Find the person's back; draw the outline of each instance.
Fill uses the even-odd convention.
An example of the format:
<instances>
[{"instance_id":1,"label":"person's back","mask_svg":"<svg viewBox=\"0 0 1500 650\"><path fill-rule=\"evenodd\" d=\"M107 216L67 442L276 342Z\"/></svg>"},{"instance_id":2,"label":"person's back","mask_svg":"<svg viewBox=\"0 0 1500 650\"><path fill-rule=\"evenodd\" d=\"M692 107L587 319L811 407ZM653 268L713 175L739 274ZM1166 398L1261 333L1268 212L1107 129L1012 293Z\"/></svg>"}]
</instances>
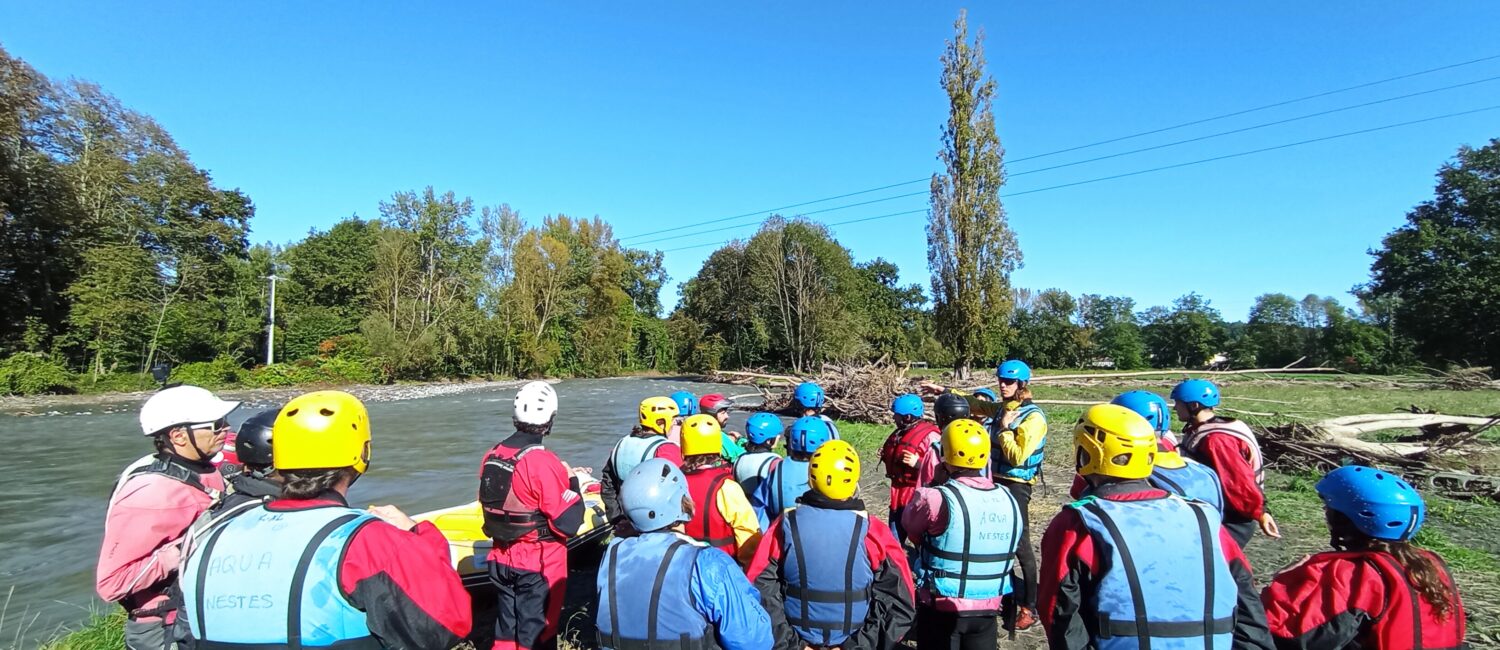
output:
<instances>
[{"instance_id":1,"label":"person's back","mask_svg":"<svg viewBox=\"0 0 1500 650\"><path fill-rule=\"evenodd\" d=\"M1244 547L1252 540L1257 529L1274 539L1280 536L1274 517L1267 511L1264 493L1264 463L1257 437L1245 422L1216 415L1214 409L1220 405L1221 396L1216 385L1207 380L1188 379L1175 386L1172 392L1174 410L1184 422L1183 435L1179 449L1184 456L1201 462L1214 470L1223 488L1223 507L1224 523L1240 546Z\"/></svg>"},{"instance_id":2,"label":"person's back","mask_svg":"<svg viewBox=\"0 0 1500 650\"><path fill-rule=\"evenodd\" d=\"M623 521L623 510L618 497L624 478L640 463L651 458L662 458L680 466L682 460L677 402L670 398L658 396L645 399L639 405L638 422L631 432L617 442L606 461L601 478L601 494L610 521Z\"/></svg>"},{"instance_id":3,"label":"person's back","mask_svg":"<svg viewBox=\"0 0 1500 650\"><path fill-rule=\"evenodd\" d=\"M1352 465L1333 470L1315 486L1327 509L1326 518L1333 550L1314 554L1279 572L1261 594L1272 635L1280 648L1379 648L1393 650L1463 647L1467 632L1464 607L1450 571L1436 553L1414 547L1409 541L1418 533L1425 517L1425 503L1415 489L1400 477L1371 467Z\"/></svg>"},{"instance_id":4,"label":"person's back","mask_svg":"<svg viewBox=\"0 0 1500 650\"><path fill-rule=\"evenodd\" d=\"M746 433L747 442L746 452L734 461L734 478L741 486L746 495L753 495L772 470L783 458L774 451L775 444L784 429L779 417L771 413L762 412L753 414L746 421Z\"/></svg>"},{"instance_id":5,"label":"person's back","mask_svg":"<svg viewBox=\"0 0 1500 650\"><path fill-rule=\"evenodd\" d=\"M684 458L683 469L694 508L694 518L688 523L687 532L693 537L742 561L748 561L762 530L757 514L738 483L734 481L732 468L726 464L722 455L722 431L713 415L699 414L686 419L682 428Z\"/></svg>"},{"instance_id":6,"label":"person's back","mask_svg":"<svg viewBox=\"0 0 1500 650\"><path fill-rule=\"evenodd\" d=\"M763 530L785 510L795 506L797 500L808 490L808 467L811 457L819 447L831 439L831 433L821 418L815 415L802 417L794 422L788 433L788 457L777 464L766 479L751 496L751 503L756 510L760 525Z\"/></svg>"},{"instance_id":7,"label":"person's back","mask_svg":"<svg viewBox=\"0 0 1500 650\"><path fill-rule=\"evenodd\" d=\"M707 650L721 646L727 650L764 650L772 646L770 622L757 594L732 558L723 552L707 546L683 534L681 524L692 519L692 503L687 493L687 479L676 467L660 459L650 459L635 468L624 483L620 498L636 535L613 540L601 561L596 581L596 626L598 647L613 650Z\"/></svg>"},{"instance_id":8,"label":"person's back","mask_svg":"<svg viewBox=\"0 0 1500 650\"><path fill-rule=\"evenodd\" d=\"M1210 467L1195 460L1182 457L1174 452L1159 452L1156 466L1148 480L1152 485L1184 498L1197 500L1209 504L1222 516L1224 506L1223 501L1222 485L1216 472Z\"/></svg>"}]
</instances>

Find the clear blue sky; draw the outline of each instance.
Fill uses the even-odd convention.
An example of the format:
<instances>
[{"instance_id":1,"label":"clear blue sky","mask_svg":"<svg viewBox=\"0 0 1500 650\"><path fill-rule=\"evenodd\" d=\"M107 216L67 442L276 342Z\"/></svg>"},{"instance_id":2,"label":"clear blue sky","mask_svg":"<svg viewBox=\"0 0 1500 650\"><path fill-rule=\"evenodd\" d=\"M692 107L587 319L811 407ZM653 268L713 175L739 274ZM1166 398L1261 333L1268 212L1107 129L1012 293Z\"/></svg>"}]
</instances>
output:
<instances>
[{"instance_id":1,"label":"clear blue sky","mask_svg":"<svg viewBox=\"0 0 1500 650\"><path fill-rule=\"evenodd\" d=\"M54 1L0 3L0 43L51 77L86 77L162 123L221 186L246 190L258 206L252 240L285 243L349 215L376 216L378 202L395 191L432 185L489 204L510 203L531 222L556 213L607 218L620 237L924 177L933 171L947 102L938 85L940 54L960 5L932 3L599 3L84 3ZM1500 110L1230 160L1007 199L1005 205L1026 257L1017 286L1133 296L1143 308L1198 289L1231 319L1243 319L1255 296L1265 292L1344 294L1369 275L1366 251L1432 191L1433 172L1461 146L1500 136ZM1017 158L1499 53L1500 2L1432 3L986 3L970 11L970 26L987 31L989 70L1000 86L995 111L1008 158ZM1007 193L1045 187L1475 108L1500 104L1500 80L1113 160L1024 175L1031 169L1499 75L1499 59L1159 135L1011 166ZM859 261L881 256L900 264L906 281L927 283L922 213L835 229ZM668 252L668 306L713 247ZM834 222L926 207L923 196L814 215ZM664 250L750 233L743 228L654 244ZM924 189L920 184L804 208L811 210Z\"/></svg>"}]
</instances>

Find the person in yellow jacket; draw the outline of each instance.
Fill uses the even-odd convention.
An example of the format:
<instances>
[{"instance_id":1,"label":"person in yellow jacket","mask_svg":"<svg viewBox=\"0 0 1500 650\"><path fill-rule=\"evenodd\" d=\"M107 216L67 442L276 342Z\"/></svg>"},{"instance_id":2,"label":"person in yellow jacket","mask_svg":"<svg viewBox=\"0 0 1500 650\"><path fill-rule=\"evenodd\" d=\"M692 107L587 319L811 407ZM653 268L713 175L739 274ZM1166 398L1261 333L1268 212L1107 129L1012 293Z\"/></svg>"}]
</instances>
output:
<instances>
[{"instance_id":1,"label":"person in yellow jacket","mask_svg":"<svg viewBox=\"0 0 1500 650\"><path fill-rule=\"evenodd\" d=\"M694 503L694 518L686 524L687 534L736 558L743 565L749 561L759 540L761 532L757 516L742 488L734 479L732 466L722 456L723 437L718 420L714 415L701 414L688 417L682 424L683 469L687 479L689 495Z\"/></svg>"},{"instance_id":2,"label":"person in yellow jacket","mask_svg":"<svg viewBox=\"0 0 1500 650\"><path fill-rule=\"evenodd\" d=\"M1039 406L1033 403L1029 384L1033 371L1024 361L1012 359L999 364L996 373L1000 399L994 402L971 395L967 396L973 417L980 419L988 418L994 453L991 460L990 475L996 484L1007 489L1019 504L1023 527L1016 557L1023 583L1012 594L1006 605L1006 628L1012 630L1025 630L1039 621L1035 607L1038 585L1038 564L1034 550L1030 542L1029 505L1034 485L1041 476L1048 426L1045 414ZM940 393L948 391L944 386L924 382L922 388L925 393Z\"/></svg>"}]
</instances>

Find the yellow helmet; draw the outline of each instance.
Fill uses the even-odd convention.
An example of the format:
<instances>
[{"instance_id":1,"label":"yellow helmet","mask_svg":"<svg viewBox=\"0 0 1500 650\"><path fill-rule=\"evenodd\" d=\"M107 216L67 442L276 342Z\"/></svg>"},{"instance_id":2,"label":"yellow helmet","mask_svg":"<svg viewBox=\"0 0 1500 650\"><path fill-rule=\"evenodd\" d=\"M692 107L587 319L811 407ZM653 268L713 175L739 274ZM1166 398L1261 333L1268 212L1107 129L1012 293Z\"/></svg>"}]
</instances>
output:
<instances>
[{"instance_id":1,"label":"yellow helmet","mask_svg":"<svg viewBox=\"0 0 1500 650\"><path fill-rule=\"evenodd\" d=\"M980 469L987 466L991 451L991 442L989 434L981 424L969 419L957 419L948 424L941 434L941 445L944 463L953 467Z\"/></svg>"},{"instance_id":2,"label":"yellow helmet","mask_svg":"<svg viewBox=\"0 0 1500 650\"><path fill-rule=\"evenodd\" d=\"M688 417L683 423L681 432L682 452L684 456L706 455L710 454L717 455L722 453L723 447L721 428L716 416L705 414L698 414Z\"/></svg>"},{"instance_id":3,"label":"yellow helmet","mask_svg":"<svg viewBox=\"0 0 1500 650\"><path fill-rule=\"evenodd\" d=\"M650 397L640 403L639 412L639 424L644 429L664 435L668 432L672 422L679 414L677 403L666 396Z\"/></svg>"},{"instance_id":4,"label":"yellow helmet","mask_svg":"<svg viewBox=\"0 0 1500 650\"><path fill-rule=\"evenodd\" d=\"M272 433L273 466L279 470L355 468L361 474L367 470L371 448L371 434L367 410L360 400L346 392L329 390L307 393L292 399L281 410L274 421Z\"/></svg>"},{"instance_id":5,"label":"yellow helmet","mask_svg":"<svg viewBox=\"0 0 1500 650\"><path fill-rule=\"evenodd\" d=\"M809 477L812 489L830 499L837 500L845 500L851 498L857 490L860 477L860 463L858 455L850 443L842 440L832 440L820 446L811 459L809 467Z\"/></svg>"},{"instance_id":6,"label":"yellow helmet","mask_svg":"<svg viewBox=\"0 0 1500 650\"><path fill-rule=\"evenodd\" d=\"M1125 479L1139 479L1148 477L1152 472L1157 452L1157 438L1151 424L1142 416L1128 408L1111 404L1098 404L1089 408L1074 429L1077 471L1081 475L1099 475Z\"/></svg>"}]
</instances>

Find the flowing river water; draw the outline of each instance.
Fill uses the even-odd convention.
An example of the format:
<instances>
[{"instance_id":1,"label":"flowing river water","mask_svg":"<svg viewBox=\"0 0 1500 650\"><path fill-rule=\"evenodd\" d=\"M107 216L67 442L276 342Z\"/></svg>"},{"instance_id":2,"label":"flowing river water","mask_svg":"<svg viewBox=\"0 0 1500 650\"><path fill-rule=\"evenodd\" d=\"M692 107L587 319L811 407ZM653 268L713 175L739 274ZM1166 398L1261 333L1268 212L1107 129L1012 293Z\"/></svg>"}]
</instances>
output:
<instances>
[{"instance_id":1,"label":"flowing river water","mask_svg":"<svg viewBox=\"0 0 1500 650\"><path fill-rule=\"evenodd\" d=\"M43 416L0 415L0 593L10 594L0 626L0 648L28 647L109 607L93 595L93 580L107 502L118 475L127 464L150 451L150 444L140 433L136 417L139 401L112 405L60 406ZM387 395L390 401L368 400L374 440L371 470L351 489L350 505L393 504L412 514L474 500L479 462L484 452L512 431L510 413L515 386L492 387L431 395L419 388ZM573 466L600 469L614 442L634 424L639 400L676 391L743 393L747 389L666 378L618 378L559 382L560 413L547 445ZM263 408L277 407L280 403L263 395L250 398L231 418L232 425ZM747 414L736 413L731 425L741 425Z\"/></svg>"}]
</instances>

